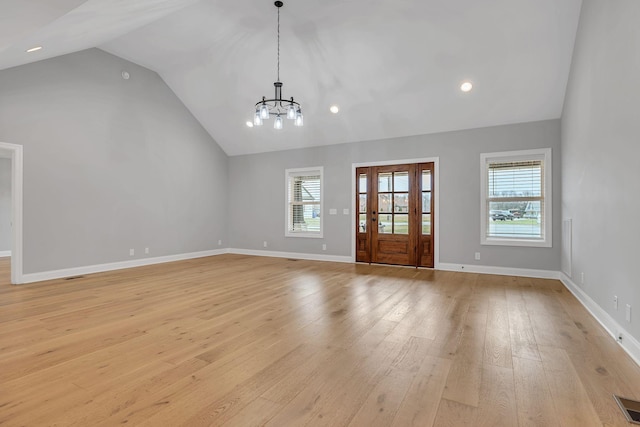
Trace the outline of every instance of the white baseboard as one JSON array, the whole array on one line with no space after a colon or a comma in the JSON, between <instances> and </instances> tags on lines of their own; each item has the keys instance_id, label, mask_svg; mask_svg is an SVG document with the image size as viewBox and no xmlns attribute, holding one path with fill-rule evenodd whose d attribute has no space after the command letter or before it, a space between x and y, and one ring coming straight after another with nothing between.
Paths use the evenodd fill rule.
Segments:
<instances>
[{"instance_id":1,"label":"white baseboard","mask_svg":"<svg viewBox=\"0 0 640 427\"><path fill-rule=\"evenodd\" d=\"M353 261L350 256L337 256L333 255L311 254L299 253L291 252L269 251L245 249L229 248L226 253L245 255L284 258L291 258L304 260L323 261L346 263L352 263Z\"/></svg>"},{"instance_id":2,"label":"white baseboard","mask_svg":"<svg viewBox=\"0 0 640 427\"><path fill-rule=\"evenodd\" d=\"M9 251L0 251L0 257L11 257L11 250L7 250Z\"/></svg>"},{"instance_id":3,"label":"white baseboard","mask_svg":"<svg viewBox=\"0 0 640 427\"><path fill-rule=\"evenodd\" d=\"M565 274L562 274L560 279L565 286L582 304L589 312L603 327L621 346L640 367L640 343L605 311L602 307L595 302ZM618 339L622 335L622 340Z\"/></svg>"},{"instance_id":4,"label":"white baseboard","mask_svg":"<svg viewBox=\"0 0 640 427\"><path fill-rule=\"evenodd\" d=\"M436 267L436 269L450 271L454 271L486 274L503 275L551 279L560 279L560 272L556 271L529 269L515 268L475 265L468 265L449 263L439 263Z\"/></svg>"},{"instance_id":5,"label":"white baseboard","mask_svg":"<svg viewBox=\"0 0 640 427\"><path fill-rule=\"evenodd\" d=\"M163 263L217 255L227 253L227 249L220 249L218 250L212 250L197 252L157 257L139 259L110 263L94 265L42 272L26 274L23 275L23 283L29 283L75 276L116 270L136 267Z\"/></svg>"}]
</instances>

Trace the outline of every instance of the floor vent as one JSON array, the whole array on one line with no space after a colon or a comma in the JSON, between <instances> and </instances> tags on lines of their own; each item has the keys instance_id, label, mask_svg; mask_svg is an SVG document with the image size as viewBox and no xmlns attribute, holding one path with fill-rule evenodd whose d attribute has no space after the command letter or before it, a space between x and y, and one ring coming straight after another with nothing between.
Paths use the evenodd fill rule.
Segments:
<instances>
[{"instance_id":1,"label":"floor vent","mask_svg":"<svg viewBox=\"0 0 640 427\"><path fill-rule=\"evenodd\" d=\"M68 277L63 280L72 280L84 278L84 276L71 276L73 277Z\"/></svg>"},{"instance_id":2,"label":"floor vent","mask_svg":"<svg viewBox=\"0 0 640 427\"><path fill-rule=\"evenodd\" d=\"M291 261L298 261L300 260L296 259L289 258L286 260Z\"/></svg>"},{"instance_id":3,"label":"floor vent","mask_svg":"<svg viewBox=\"0 0 640 427\"><path fill-rule=\"evenodd\" d=\"M640 424L640 402L633 400L621 397L614 395L614 397L624 414L628 422L635 424Z\"/></svg>"}]
</instances>

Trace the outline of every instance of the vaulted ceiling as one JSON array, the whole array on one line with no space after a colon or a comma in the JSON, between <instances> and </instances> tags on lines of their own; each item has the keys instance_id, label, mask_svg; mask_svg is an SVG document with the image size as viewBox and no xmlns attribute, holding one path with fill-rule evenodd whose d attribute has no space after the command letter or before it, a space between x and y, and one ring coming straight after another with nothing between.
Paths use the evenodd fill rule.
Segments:
<instances>
[{"instance_id":1,"label":"vaulted ceiling","mask_svg":"<svg viewBox=\"0 0 640 427\"><path fill-rule=\"evenodd\" d=\"M281 10L281 78L284 96L302 102L306 125L300 128L285 120L284 129L277 132L267 120L265 126L249 128L245 123L252 120L255 103L263 96L271 97L276 76L276 6L269 0L0 0L0 70L93 47L97 47L157 72L228 155L233 155L430 133L556 118L561 115L582 0L287 0ZM464 93L458 88L465 79L474 83L473 91ZM339 104L340 112L332 115L328 107ZM25 53L33 46L44 46L39 52Z\"/></svg>"}]
</instances>

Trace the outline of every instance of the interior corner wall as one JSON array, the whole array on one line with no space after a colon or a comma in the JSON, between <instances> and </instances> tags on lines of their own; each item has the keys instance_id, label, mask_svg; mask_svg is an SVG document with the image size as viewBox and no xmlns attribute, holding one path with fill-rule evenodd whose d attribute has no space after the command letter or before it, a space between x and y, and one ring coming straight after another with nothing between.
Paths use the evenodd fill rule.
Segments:
<instances>
[{"instance_id":1,"label":"interior corner wall","mask_svg":"<svg viewBox=\"0 0 640 427\"><path fill-rule=\"evenodd\" d=\"M7 158L0 158L0 252L11 251L11 159Z\"/></svg>"},{"instance_id":2,"label":"interior corner wall","mask_svg":"<svg viewBox=\"0 0 640 427\"><path fill-rule=\"evenodd\" d=\"M219 239L227 242L227 156L156 73L97 49L80 52L0 71L0 141L22 145L24 150L23 231L23 273L32 273L217 249ZM121 73L129 71L130 79L124 80ZM131 248L135 249L135 257L128 256ZM149 255L143 254L146 247L150 249Z\"/></svg>"},{"instance_id":3,"label":"interior corner wall","mask_svg":"<svg viewBox=\"0 0 640 427\"><path fill-rule=\"evenodd\" d=\"M229 181L234 184L229 196L229 226L232 248L340 256L351 256L352 215L343 215L343 209L352 207L352 164L405 159L438 157L440 174L439 215L440 238L439 259L441 263L447 263L556 271L560 270L560 120L545 121L390 139L229 157ZM540 148L552 147L553 181L553 248L486 246L480 245L480 153ZM324 235L323 239L285 237L285 168L324 166ZM475 252L481 252L481 261L474 260ZM337 209L338 215L328 215L330 209ZM322 251L322 244L327 244L327 251ZM262 247L265 240L268 244L267 248Z\"/></svg>"},{"instance_id":4,"label":"interior corner wall","mask_svg":"<svg viewBox=\"0 0 640 427\"><path fill-rule=\"evenodd\" d=\"M640 178L638 163L640 156L640 111L638 107L640 64L640 4L637 0L584 0L583 2L562 119L562 214L564 219L572 219L572 281L619 324L640 341L640 281L635 270L638 257L640 199L638 193ZM630 323L625 320L626 304L632 305L633 312ZM614 310L613 295L618 296L619 308ZM584 272L584 284L580 278Z\"/></svg>"}]
</instances>

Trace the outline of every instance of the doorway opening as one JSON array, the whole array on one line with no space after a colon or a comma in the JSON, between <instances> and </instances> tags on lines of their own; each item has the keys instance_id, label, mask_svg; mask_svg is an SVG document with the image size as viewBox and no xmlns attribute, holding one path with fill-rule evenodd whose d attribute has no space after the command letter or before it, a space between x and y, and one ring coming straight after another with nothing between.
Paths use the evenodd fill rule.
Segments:
<instances>
[{"instance_id":1,"label":"doorway opening","mask_svg":"<svg viewBox=\"0 0 640 427\"><path fill-rule=\"evenodd\" d=\"M355 261L362 262L433 268L435 264L436 238L436 160L416 163L386 164L355 166L355 249Z\"/></svg>"},{"instance_id":2,"label":"doorway opening","mask_svg":"<svg viewBox=\"0 0 640 427\"><path fill-rule=\"evenodd\" d=\"M23 189L23 151L22 146L14 144L0 142L0 158L6 159L10 159L10 170L11 191L10 202L11 206L10 211L10 238L11 242L10 249L10 280L12 284L20 284L23 282L22 267L23 246L22 245L22 211Z\"/></svg>"}]
</instances>

